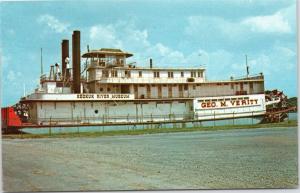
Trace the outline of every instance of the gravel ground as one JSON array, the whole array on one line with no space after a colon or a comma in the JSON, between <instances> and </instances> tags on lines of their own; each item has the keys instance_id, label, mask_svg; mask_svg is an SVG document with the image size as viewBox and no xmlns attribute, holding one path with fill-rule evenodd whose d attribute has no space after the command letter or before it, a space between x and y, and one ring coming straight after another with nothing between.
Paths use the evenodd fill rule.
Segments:
<instances>
[{"instance_id":1,"label":"gravel ground","mask_svg":"<svg viewBox=\"0 0 300 193\"><path fill-rule=\"evenodd\" d=\"M108 190L146 190L169 189L221 189L244 188L296 188L298 183L297 136L297 128L266 128L262 129L236 130L205 132L194 132L159 134L134 136L123 136L88 138L50 139L4 139L2 143L3 161L3 181L4 191L14 192L19 191L53 191Z\"/></svg>"}]
</instances>

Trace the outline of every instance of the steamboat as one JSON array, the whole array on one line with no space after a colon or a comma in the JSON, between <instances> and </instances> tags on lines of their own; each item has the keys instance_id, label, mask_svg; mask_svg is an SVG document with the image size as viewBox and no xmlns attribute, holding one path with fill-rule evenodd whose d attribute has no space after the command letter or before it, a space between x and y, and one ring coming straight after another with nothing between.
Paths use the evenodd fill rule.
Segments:
<instances>
[{"instance_id":1,"label":"steamboat","mask_svg":"<svg viewBox=\"0 0 300 193\"><path fill-rule=\"evenodd\" d=\"M61 46L62 52L61 69L59 64L51 65L49 75L42 74L40 78L40 86L32 93L21 98L19 102L12 107L2 108L2 131L7 132L29 127L36 128L53 126L60 127L115 125L125 125L169 123L202 122L216 120L252 118L257 124L267 115L267 105L282 103L282 99L286 97L282 94L272 97L266 96L264 88L264 77L262 73L252 76L247 73L246 77L221 81L209 81L206 77L205 67L193 68L170 68L154 67L151 58L149 62L149 67L139 67L134 63L127 63L126 60L134 55L119 49L104 48L96 50L89 50L81 55L80 44L80 31L74 31L72 37L72 59L69 58L69 40L62 40Z\"/></svg>"}]
</instances>

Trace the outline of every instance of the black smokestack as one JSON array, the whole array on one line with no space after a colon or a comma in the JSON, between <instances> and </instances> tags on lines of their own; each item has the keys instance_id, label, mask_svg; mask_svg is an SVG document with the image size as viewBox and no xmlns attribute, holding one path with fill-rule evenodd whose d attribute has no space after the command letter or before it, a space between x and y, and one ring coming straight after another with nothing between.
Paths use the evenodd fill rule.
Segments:
<instances>
[{"instance_id":1,"label":"black smokestack","mask_svg":"<svg viewBox=\"0 0 300 193\"><path fill-rule=\"evenodd\" d=\"M80 31L74 31L72 37L72 57L73 67L72 65L73 71L73 89L74 93L80 93L80 69L81 63L80 46Z\"/></svg>"},{"instance_id":2,"label":"black smokestack","mask_svg":"<svg viewBox=\"0 0 300 193\"><path fill-rule=\"evenodd\" d=\"M150 57L150 68L154 67L153 66L152 63L152 59Z\"/></svg>"},{"instance_id":3,"label":"black smokestack","mask_svg":"<svg viewBox=\"0 0 300 193\"><path fill-rule=\"evenodd\" d=\"M62 75L65 76L66 74L66 70L67 66L66 61L67 56L69 59L69 40L62 40L61 46L62 56L62 63L61 61L62 67Z\"/></svg>"}]
</instances>

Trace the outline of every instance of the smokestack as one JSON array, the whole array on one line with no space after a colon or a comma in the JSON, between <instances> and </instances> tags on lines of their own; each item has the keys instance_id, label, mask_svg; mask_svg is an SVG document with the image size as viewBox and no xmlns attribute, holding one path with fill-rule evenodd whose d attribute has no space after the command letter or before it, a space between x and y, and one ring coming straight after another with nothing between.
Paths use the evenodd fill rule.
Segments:
<instances>
[{"instance_id":1,"label":"smokestack","mask_svg":"<svg viewBox=\"0 0 300 193\"><path fill-rule=\"evenodd\" d=\"M62 56L62 63L61 61L62 67L62 76L65 76L66 75L66 71L67 65L66 60L67 56L69 59L69 40L64 39L66 40L62 40L61 46Z\"/></svg>"},{"instance_id":2,"label":"smokestack","mask_svg":"<svg viewBox=\"0 0 300 193\"><path fill-rule=\"evenodd\" d=\"M73 92L76 93L80 93L80 69L81 63L80 46L80 31L73 31L72 40L72 57L73 67L72 65L73 73Z\"/></svg>"},{"instance_id":3,"label":"smokestack","mask_svg":"<svg viewBox=\"0 0 300 193\"><path fill-rule=\"evenodd\" d=\"M150 57L150 68L154 67L152 65L152 59Z\"/></svg>"}]
</instances>

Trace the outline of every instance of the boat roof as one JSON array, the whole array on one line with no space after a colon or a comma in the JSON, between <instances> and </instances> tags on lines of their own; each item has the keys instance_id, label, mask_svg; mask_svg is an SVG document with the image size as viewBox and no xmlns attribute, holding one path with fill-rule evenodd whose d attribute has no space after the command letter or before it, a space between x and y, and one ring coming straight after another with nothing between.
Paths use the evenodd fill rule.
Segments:
<instances>
[{"instance_id":1,"label":"boat roof","mask_svg":"<svg viewBox=\"0 0 300 193\"><path fill-rule=\"evenodd\" d=\"M103 58L107 55L111 55L126 56L126 58L133 56L133 54L126 52L125 52L120 49L106 48L102 48L98 50L92 50L88 52L83 54L82 57L85 58L99 57L103 57Z\"/></svg>"}]
</instances>

